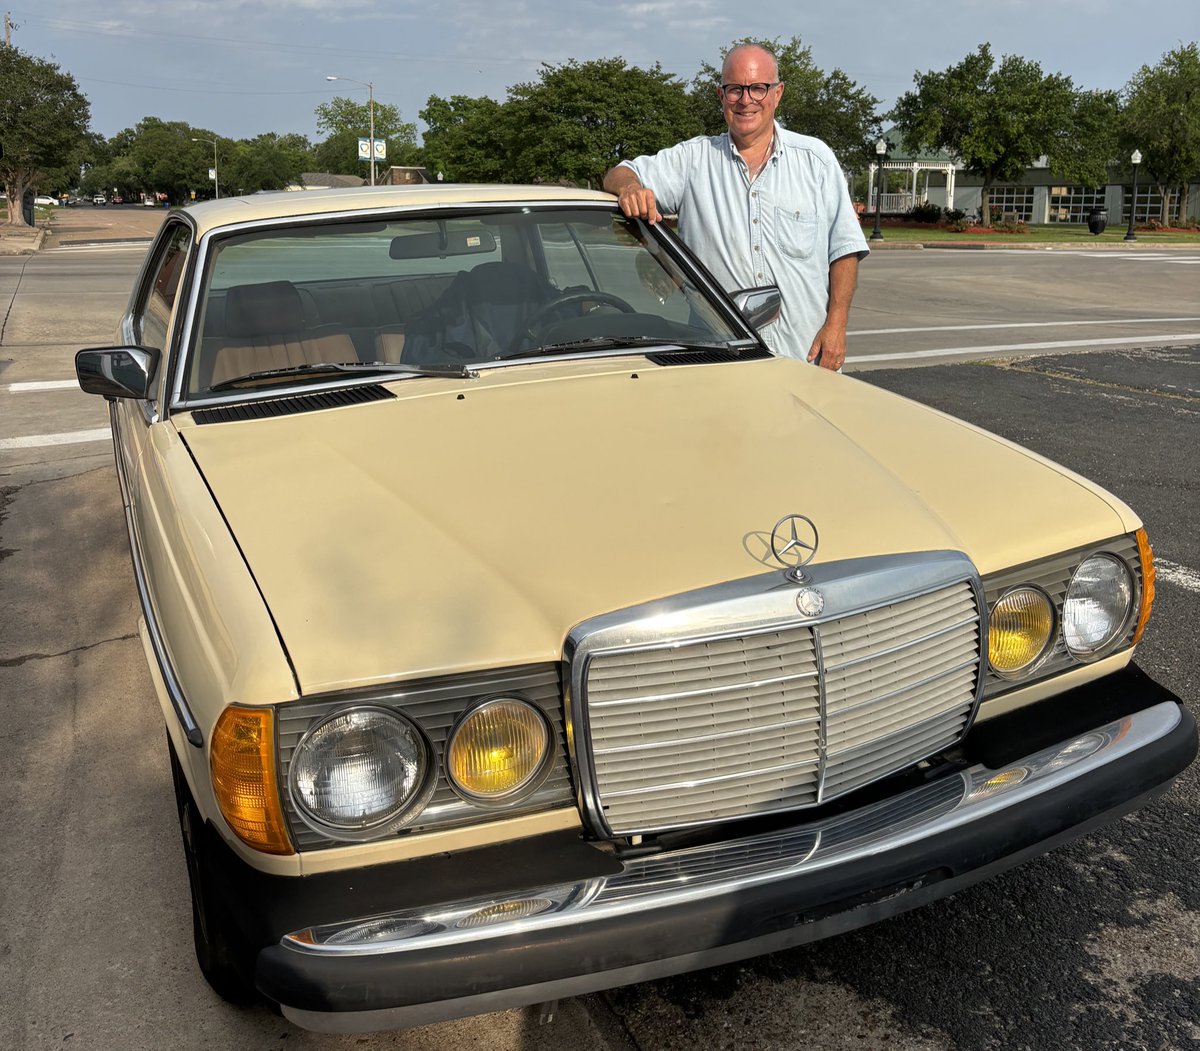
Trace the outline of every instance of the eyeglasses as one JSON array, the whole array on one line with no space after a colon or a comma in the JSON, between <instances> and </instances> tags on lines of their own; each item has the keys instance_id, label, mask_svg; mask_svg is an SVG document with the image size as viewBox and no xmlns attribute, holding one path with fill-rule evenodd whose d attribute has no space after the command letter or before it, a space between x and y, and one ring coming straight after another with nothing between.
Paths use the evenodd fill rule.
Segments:
<instances>
[{"instance_id":1,"label":"eyeglasses","mask_svg":"<svg viewBox=\"0 0 1200 1051\"><path fill-rule=\"evenodd\" d=\"M760 82L749 84L721 84L720 89L725 98L732 102L740 101L744 93L748 93L751 99L756 102L760 102L764 100L771 89L777 86L782 82Z\"/></svg>"}]
</instances>

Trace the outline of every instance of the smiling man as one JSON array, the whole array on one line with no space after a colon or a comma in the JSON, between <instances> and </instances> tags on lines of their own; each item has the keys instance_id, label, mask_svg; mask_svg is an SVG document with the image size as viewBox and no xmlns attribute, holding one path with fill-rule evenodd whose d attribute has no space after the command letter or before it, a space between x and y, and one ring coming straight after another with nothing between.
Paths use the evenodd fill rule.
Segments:
<instances>
[{"instance_id":1,"label":"smiling man","mask_svg":"<svg viewBox=\"0 0 1200 1051\"><path fill-rule=\"evenodd\" d=\"M762 337L777 354L809 360L829 369L838 370L845 360L847 319L856 284L858 261L869 252L839 164L831 149L820 140L785 130L774 120L784 85L779 81L775 56L759 45L739 45L726 56L718 89L728 133L694 138L657 153L622 162L607 173L603 188L618 196L623 213L657 223L664 213L678 213L680 234L728 291L773 284L782 290L783 307L779 320L763 329Z\"/></svg>"}]
</instances>

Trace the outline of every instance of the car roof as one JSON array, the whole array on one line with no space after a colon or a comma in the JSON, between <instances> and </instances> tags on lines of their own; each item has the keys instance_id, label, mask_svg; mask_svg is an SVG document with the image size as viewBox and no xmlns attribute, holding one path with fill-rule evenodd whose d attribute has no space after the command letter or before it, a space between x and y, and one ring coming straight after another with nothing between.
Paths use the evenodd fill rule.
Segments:
<instances>
[{"instance_id":1,"label":"car roof","mask_svg":"<svg viewBox=\"0 0 1200 1051\"><path fill-rule=\"evenodd\" d=\"M451 184L436 183L316 190L270 192L203 202L187 206L185 212L195 222L199 236L215 228L261 220L318 215L348 211L422 207L452 207L509 202L584 203L613 203L615 199L609 194L583 189L554 186Z\"/></svg>"}]
</instances>

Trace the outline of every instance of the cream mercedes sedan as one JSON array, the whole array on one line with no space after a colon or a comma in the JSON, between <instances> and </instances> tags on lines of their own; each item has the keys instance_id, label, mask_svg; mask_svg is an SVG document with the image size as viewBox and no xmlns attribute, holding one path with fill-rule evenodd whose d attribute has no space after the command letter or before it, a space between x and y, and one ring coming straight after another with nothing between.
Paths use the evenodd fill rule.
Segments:
<instances>
[{"instance_id":1,"label":"cream mercedes sedan","mask_svg":"<svg viewBox=\"0 0 1200 1051\"><path fill-rule=\"evenodd\" d=\"M139 276L114 346L78 352L80 386L108 399L149 669L165 717L201 972L227 1000L266 999L302 1027L343 1033L404 1026L539 1002L743 958L836 934L944 896L1129 811L1165 789L1196 755L1196 725L1178 700L1130 663L1151 612L1155 576L1150 543L1135 512L1094 484L1007 441L851 378L771 355L755 333L778 315L777 289L723 293L668 229L625 219L608 195L568 189L438 185L261 195L170 212Z\"/></svg>"}]
</instances>

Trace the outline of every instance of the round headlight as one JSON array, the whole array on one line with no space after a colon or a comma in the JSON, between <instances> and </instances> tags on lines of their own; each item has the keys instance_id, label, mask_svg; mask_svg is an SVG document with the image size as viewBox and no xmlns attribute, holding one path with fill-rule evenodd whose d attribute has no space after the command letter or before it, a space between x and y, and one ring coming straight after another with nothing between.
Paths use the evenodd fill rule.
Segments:
<instances>
[{"instance_id":1,"label":"round headlight","mask_svg":"<svg viewBox=\"0 0 1200 1051\"><path fill-rule=\"evenodd\" d=\"M448 741L446 763L448 776L455 788L469 800L479 803L509 803L523 796L536 787L547 768L550 751L550 733L545 718L540 711L525 701L511 698L496 698L471 709L453 730Z\"/></svg>"},{"instance_id":2,"label":"round headlight","mask_svg":"<svg viewBox=\"0 0 1200 1051\"><path fill-rule=\"evenodd\" d=\"M1015 588L1002 596L992 608L989 619L988 656L992 668L1002 676L1017 676L1033 667L1047 651L1052 641L1055 623L1053 606L1048 596L1039 589L1028 586Z\"/></svg>"},{"instance_id":3,"label":"round headlight","mask_svg":"<svg viewBox=\"0 0 1200 1051\"><path fill-rule=\"evenodd\" d=\"M1081 660L1094 659L1115 639L1125 626L1132 610L1135 589L1131 573L1123 561L1108 555L1095 555L1086 559L1075 572L1068 587L1063 606L1063 632L1065 644L1072 655Z\"/></svg>"},{"instance_id":4,"label":"round headlight","mask_svg":"<svg viewBox=\"0 0 1200 1051\"><path fill-rule=\"evenodd\" d=\"M365 707L339 711L307 732L297 746L290 763L289 787L292 800L303 819L318 831L336 838L358 841L391 832L415 818L431 787L429 750L423 735L407 718L389 709Z\"/></svg>"}]
</instances>

